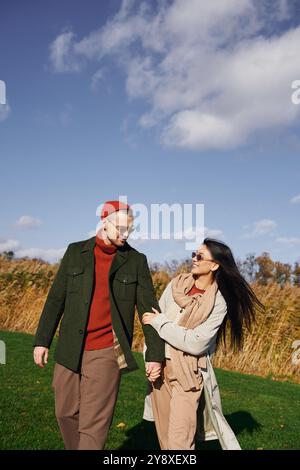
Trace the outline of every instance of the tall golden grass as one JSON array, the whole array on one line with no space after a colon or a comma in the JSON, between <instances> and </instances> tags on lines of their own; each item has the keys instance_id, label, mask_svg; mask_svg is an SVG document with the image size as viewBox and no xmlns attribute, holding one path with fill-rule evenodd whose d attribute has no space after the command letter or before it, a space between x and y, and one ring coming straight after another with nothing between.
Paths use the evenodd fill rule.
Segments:
<instances>
[{"instance_id":1,"label":"tall golden grass","mask_svg":"<svg viewBox=\"0 0 300 470\"><path fill-rule=\"evenodd\" d=\"M263 313L257 312L257 320L251 333L245 332L244 349L238 353L233 353L229 347L229 338L227 342L227 352L221 343L213 359L214 366L224 369L231 370L273 378L275 380L289 380L300 384L300 364L292 364L293 342L300 339L300 288L287 284L282 287L274 282L267 285L252 284L254 291L266 308ZM50 265L40 260L7 260L4 256L0 256L0 330L20 331L34 334L49 289L59 265ZM154 272L152 276L157 297L159 298L170 278L166 272ZM133 345L133 350L141 352L143 347L143 337L141 325L136 314L135 323L135 333Z\"/></svg>"},{"instance_id":2,"label":"tall golden grass","mask_svg":"<svg viewBox=\"0 0 300 470\"><path fill-rule=\"evenodd\" d=\"M216 367L264 376L268 376L278 380L291 380L300 384L300 365L292 364L293 342L300 339L300 288L287 284L283 288L278 284L274 283L264 286L254 283L252 286L257 296L265 306L265 312L257 312L256 321L251 333L245 332L245 337L244 346L242 352L234 353L229 351L227 346L227 353L223 347L219 347L215 355L213 363Z\"/></svg>"}]
</instances>

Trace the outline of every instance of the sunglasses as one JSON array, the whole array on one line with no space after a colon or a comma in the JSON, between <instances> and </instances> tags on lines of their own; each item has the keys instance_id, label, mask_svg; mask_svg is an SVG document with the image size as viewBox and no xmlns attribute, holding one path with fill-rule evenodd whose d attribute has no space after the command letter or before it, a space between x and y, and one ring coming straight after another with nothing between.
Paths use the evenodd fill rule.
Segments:
<instances>
[{"instance_id":1,"label":"sunglasses","mask_svg":"<svg viewBox=\"0 0 300 470\"><path fill-rule=\"evenodd\" d=\"M216 262L215 260L211 259L205 259L202 254L199 254L195 252L192 252L191 257L194 258L196 257L197 261L209 261Z\"/></svg>"},{"instance_id":2,"label":"sunglasses","mask_svg":"<svg viewBox=\"0 0 300 470\"><path fill-rule=\"evenodd\" d=\"M135 227L134 226L126 227L117 227L112 221L108 220L115 228L120 235L124 235L124 234L128 233L129 236L135 229Z\"/></svg>"}]
</instances>

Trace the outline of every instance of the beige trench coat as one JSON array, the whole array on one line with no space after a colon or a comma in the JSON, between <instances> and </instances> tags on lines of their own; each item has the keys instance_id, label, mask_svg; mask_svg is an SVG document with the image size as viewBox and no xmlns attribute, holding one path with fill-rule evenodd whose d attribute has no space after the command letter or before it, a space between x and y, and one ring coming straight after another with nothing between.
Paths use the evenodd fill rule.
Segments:
<instances>
[{"instance_id":1,"label":"beige trench coat","mask_svg":"<svg viewBox=\"0 0 300 470\"><path fill-rule=\"evenodd\" d=\"M223 414L219 389L211 361L215 350L217 333L227 312L226 301L218 289L216 296L215 304L213 309L207 320L194 329L187 329L178 325L174 322L174 318L178 318L181 309L175 301L172 294L171 281L162 294L159 304L162 313L155 318L151 324L162 338L168 343L181 350L194 355L206 354L206 368L200 368L203 377L204 393L202 392L198 410L197 438L203 441L218 439L223 450L242 450L232 430ZM144 406L143 419L151 421L154 421L151 404L151 383L148 381L148 391L145 399ZM145 356L146 346L144 346L144 354Z\"/></svg>"}]
</instances>

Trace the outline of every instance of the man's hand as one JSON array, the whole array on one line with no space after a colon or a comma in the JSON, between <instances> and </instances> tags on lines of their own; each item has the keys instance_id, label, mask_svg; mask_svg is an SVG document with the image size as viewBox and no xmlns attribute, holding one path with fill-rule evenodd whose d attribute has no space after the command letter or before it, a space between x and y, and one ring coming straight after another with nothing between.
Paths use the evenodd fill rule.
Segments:
<instances>
[{"instance_id":1,"label":"man's hand","mask_svg":"<svg viewBox=\"0 0 300 470\"><path fill-rule=\"evenodd\" d=\"M157 362L146 362L145 367L146 365L146 375L151 382L155 382L157 379L161 374L161 363Z\"/></svg>"},{"instance_id":2,"label":"man's hand","mask_svg":"<svg viewBox=\"0 0 300 470\"><path fill-rule=\"evenodd\" d=\"M44 368L44 364L47 364L48 360L48 357L49 349L45 347L40 346L36 346L34 349L33 354L35 365L36 363L39 367Z\"/></svg>"}]
</instances>

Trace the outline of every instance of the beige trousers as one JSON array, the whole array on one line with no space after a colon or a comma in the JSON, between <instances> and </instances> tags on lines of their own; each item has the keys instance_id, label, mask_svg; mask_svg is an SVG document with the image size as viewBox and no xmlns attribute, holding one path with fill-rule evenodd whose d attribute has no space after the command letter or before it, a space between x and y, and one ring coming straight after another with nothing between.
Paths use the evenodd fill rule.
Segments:
<instances>
[{"instance_id":1,"label":"beige trousers","mask_svg":"<svg viewBox=\"0 0 300 470\"><path fill-rule=\"evenodd\" d=\"M177 380L169 380L172 372L171 359L166 359L162 371L162 376L154 383L151 395L151 401L154 419L159 442L162 450L195 450L195 437L197 425L197 410L203 386L203 380L199 390L184 391Z\"/></svg>"},{"instance_id":2,"label":"beige trousers","mask_svg":"<svg viewBox=\"0 0 300 470\"><path fill-rule=\"evenodd\" d=\"M55 413L65 445L66 450L103 450L112 420L120 383L120 371L113 347L99 350L84 351L80 375L57 363L55 365L52 384L55 395Z\"/></svg>"}]
</instances>

